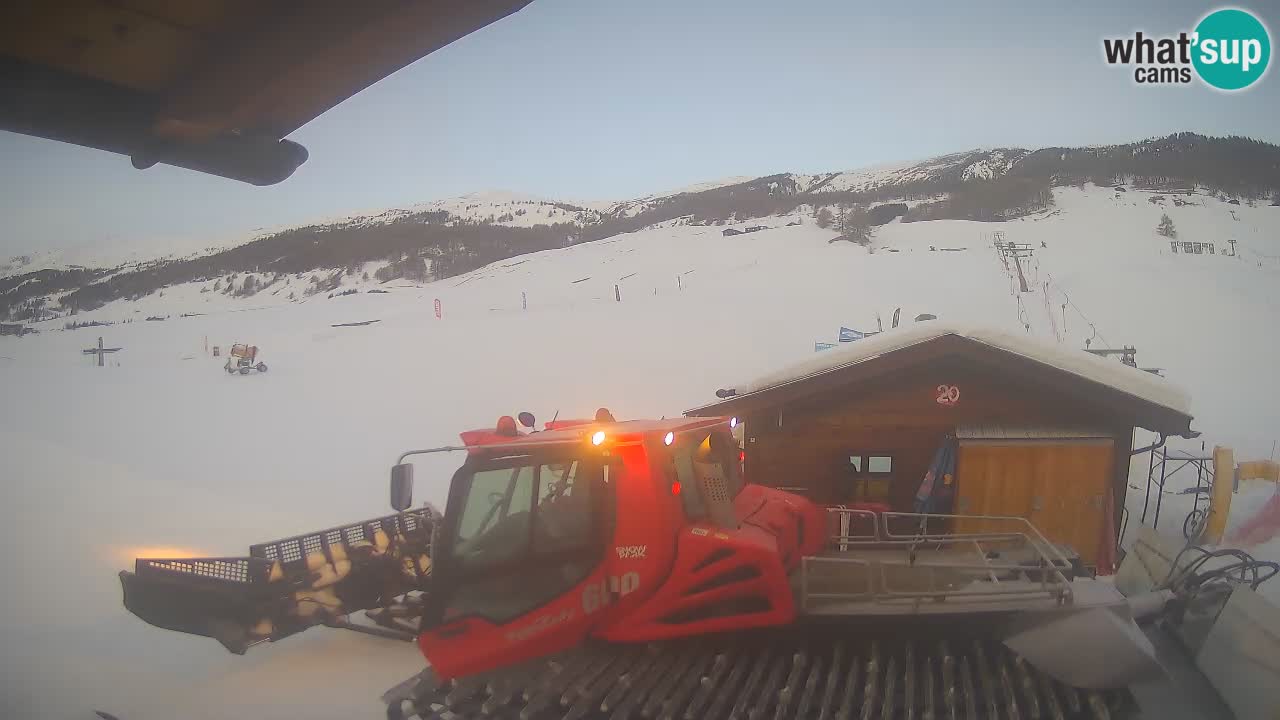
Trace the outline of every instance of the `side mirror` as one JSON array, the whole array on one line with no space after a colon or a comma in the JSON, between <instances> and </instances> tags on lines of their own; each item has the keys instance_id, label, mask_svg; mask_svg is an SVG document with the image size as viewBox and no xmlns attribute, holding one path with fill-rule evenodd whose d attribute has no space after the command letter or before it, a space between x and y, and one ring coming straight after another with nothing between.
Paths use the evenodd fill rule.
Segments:
<instances>
[{"instance_id":1,"label":"side mirror","mask_svg":"<svg viewBox=\"0 0 1280 720\"><path fill-rule=\"evenodd\" d=\"M534 429L536 422L535 416L531 413L526 411L518 414L517 418L520 424L525 428Z\"/></svg>"},{"instance_id":2,"label":"side mirror","mask_svg":"<svg viewBox=\"0 0 1280 720\"><path fill-rule=\"evenodd\" d=\"M393 509L399 512L403 512L412 506L413 477L413 465L409 463L402 463L393 466L391 470L390 487L390 503Z\"/></svg>"}]
</instances>

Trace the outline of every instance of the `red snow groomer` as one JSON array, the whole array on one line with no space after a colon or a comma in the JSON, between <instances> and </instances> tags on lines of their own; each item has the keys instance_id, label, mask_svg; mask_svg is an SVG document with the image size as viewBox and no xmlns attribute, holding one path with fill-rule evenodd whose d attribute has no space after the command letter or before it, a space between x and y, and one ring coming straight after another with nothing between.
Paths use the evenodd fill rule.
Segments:
<instances>
[{"instance_id":1,"label":"red snow groomer","mask_svg":"<svg viewBox=\"0 0 1280 720\"><path fill-rule=\"evenodd\" d=\"M231 346L224 368L228 374L248 374L252 369L264 374L268 369L265 363L257 361L258 349L257 345L251 345L238 343Z\"/></svg>"},{"instance_id":2,"label":"red snow groomer","mask_svg":"<svg viewBox=\"0 0 1280 720\"><path fill-rule=\"evenodd\" d=\"M946 517L821 507L799 496L744 480L730 419L686 418L617 422L604 410L594 420L549 422L546 431L522 433L508 416L492 429L464 432L462 445L404 452L391 472L391 501L397 515L254 546L248 558L138 559L134 572L121 572L126 608L153 625L217 638L234 653L320 623L417 642L430 667L385 694L389 717L668 718L781 717L995 717L1035 702L1049 718L1122 716L1133 700L1121 687L1147 666L1127 635L1079 632L1093 614L1131 625L1124 599L1103 583L1074 580L1072 561L1021 518L987 518L983 534L948 534ZM451 451L466 453L449 486L446 513L411 508L412 455ZM363 609L371 622L350 619Z\"/></svg>"}]
</instances>

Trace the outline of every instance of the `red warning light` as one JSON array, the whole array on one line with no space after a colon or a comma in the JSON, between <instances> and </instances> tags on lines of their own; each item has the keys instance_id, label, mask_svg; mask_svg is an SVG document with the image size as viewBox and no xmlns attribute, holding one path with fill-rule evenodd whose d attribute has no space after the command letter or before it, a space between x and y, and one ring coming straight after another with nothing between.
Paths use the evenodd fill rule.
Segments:
<instances>
[{"instance_id":1,"label":"red warning light","mask_svg":"<svg viewBox=\"0 0 1280 720\"><path fill-rule=\"evenodd\" d=\"M518 432L514 418L510 416L503 416L498 419L496 426L496 434L504 436L517 436Z\"/></svg>"},{"instance_id":2,"label":"red warning light","mask_svg":"<svg viewBox=\"0 0 1280 720\"><path fill-rule=\"evenodd\" d=\"M681 483L678 481L673 481L671 485L671 494L674 496L678 496L681 491Z\"/></svg>"}]
</instances>

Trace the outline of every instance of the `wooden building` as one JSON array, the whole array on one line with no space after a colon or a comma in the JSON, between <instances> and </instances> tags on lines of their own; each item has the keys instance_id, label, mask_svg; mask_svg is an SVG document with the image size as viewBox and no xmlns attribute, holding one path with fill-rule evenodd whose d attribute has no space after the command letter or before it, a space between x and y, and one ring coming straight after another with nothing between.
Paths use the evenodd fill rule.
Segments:
<instances>
[{"instance_id":1,"label":"wooden building","mask_svg":"<svg viewBox=\"0 0 1280 720\"><path fill-rule=\"evenodd\" d=\"M899 511L912 511L915 494L939 447L951 437L958 445L952 513L1026 516L1052 540L1070 545L1091 566L1117 534L1136 426L1168 436L1193 437L1188 397L1161 377L1077 350L993 331L958 328L934 321L886 332L851 343L745 385L716 392L723 400L687 411L689 415L737 416L743 425L746 478L767 485L795 488L824 504L879 502Z\"/></svg>"}]
</instances>

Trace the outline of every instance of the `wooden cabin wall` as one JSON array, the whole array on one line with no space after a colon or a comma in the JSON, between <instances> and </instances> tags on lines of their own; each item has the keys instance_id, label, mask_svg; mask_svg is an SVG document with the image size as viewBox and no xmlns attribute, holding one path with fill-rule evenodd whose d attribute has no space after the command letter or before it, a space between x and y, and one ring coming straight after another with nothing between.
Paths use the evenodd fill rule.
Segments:
<instances>
[{"instance_id":1,"label":"wooden cabin wall","mask_svg":"<svg viewBox=\"0 0 1280 720\"><path fill-rule=\"evenodd\" d=\"M1113 438L1009 440L980 440L962 441L959 453L956 513L1026 518L1051 541L1067 544L1078 553L1086 565L1096 565L1105 526L1105 500L1113 491L1115 450ZM972 533L1011 531L1017 527L1003 521L962 520L956 523L956 531Z\"/></svg>"},{"instance_id":2,"label":"wooden cabin wall","mask_svg":"<svg viewBox=\"0 0 1280 720\"><path fill-rule=\"evenodd\" d=\"M1118 533L1125 496L1132 437L1132 427L1115 428L1114 419L1085 408L1078 400L1047 387L1009 381L992 370L969 363L948 362L898 374L874 389L843 393L781 408L782 422L778 428L778 410L747 416L747 470L750 480L776 486L806 487L811 498L822 503L845 503L848 484L844 469L849 453L892 455L895 463L889 501L895 510L910 510L919 484L944 436L961 425L1036 428L1094 427L1112 440L1113 458L1104 470L1090 466L1090 472L1104 472L1104 477L1081 478L1080 486L1112 488L1116 504L1115 529ZM1082 535L1058 527L1059 540L1081 543L1088 562L1096 555L1096 543L1083 542L1102 518L1081 524ZM953 405L939 404L940 386L959 387L959 401ZM1064 504L1085 488L1063 487L1056 502ZM1054 474L1054 483L1072 482L1067 476ZM964 470L957 468L958 483L964 484ZM1046 515L1044 520L1056 526L1063 523ZM970 512L988 512L981 507Z\"/></svg>"},{"instance_id":3,"label":"wooden cabin wall","mask_svg":"<svg viewBox=\"0 0 1280 720\"><path fill-rule=\"evenodd\" d=\"M960 425L1055 426L1089 425L1100 420L1070 397L1046 387L1033 387L1008 381L999 374L970 361L942 361L897 374L875 388L858 392L847 392L747 415L747 472L752 481L775 486L811 487L816 501L831 501L849 451L875 452L884 451L895 456L894 504L906 509L944 435ZM947 386L959 388L959 400L953 406L937 402Z\"/></svg>"},{"instance_id":4,"label":"wooden cabin wall","mask_svg":"<svg viewBox=\"0 0 1280 720\"><path fill-rule=\"evenodd\" d=\"M833 504L846 502L848 455L856 453L866 457L870 455L888 455L894 457L890 501L895 509L908 510L915 491L944 435L954 428L944 425L922 427L870 425L853 422L798 420L795 425L778 432L748 438L747 471L749 480L769 485L803 487L810 491L809 496L816 501Z\"/></svg>"},{"instance_id":5,"label":"wooden cabin wall","mask_svg":"<svg viewBox=\"0 0 1280 720\"><path fill-rule=\"evenodd\" d=\"M1121 394L1065 378L1062 371L1035 371L1013 357L956 342L939 342L901 354L909 364L896 363L896 352L867 360L867 367L823 373L796 381L796 385L731 402L735 413L745 418L747 480L768 485L803 488L814 501L830 504L848 502L848 455L889 455L895 459L889 501L894 510L910 510L919 484L944 436L962 426L979 429L977 436L1009 441L1010 449L989 448L983 463L972 450L968 474L960 461L956 478L963 489L967 475L974 493L965 498L974 514L998 514L997 509L1038 518L1058 540L1075 545L1089 563L1097 558L1105 520L1105 498L1114 498L1114 532L1119 533L1127 491L1135 417L1155 417L1153 410ZM1154 419L1167 424L1177 418Z\"/></svg>"}]
</instances>

